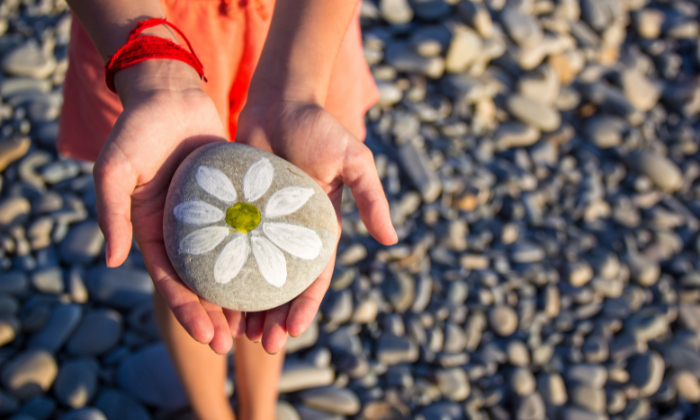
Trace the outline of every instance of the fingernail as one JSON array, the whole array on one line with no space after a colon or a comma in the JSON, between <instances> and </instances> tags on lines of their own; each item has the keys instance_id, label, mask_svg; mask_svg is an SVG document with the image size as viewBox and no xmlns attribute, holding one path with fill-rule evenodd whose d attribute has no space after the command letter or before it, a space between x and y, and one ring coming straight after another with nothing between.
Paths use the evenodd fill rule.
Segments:
<instances>
[{"instance_id":1,"label":"fingernail","mask_svg":"<svg viewBox=\"0 0 700 420\"><path fill-rule=\"evenodd\" d=\"M105 249L106 247L105 252L106 263L109 267L110 255L111 257L110 247L109 243L107 243Z\"/></svg>"}]
</instances>

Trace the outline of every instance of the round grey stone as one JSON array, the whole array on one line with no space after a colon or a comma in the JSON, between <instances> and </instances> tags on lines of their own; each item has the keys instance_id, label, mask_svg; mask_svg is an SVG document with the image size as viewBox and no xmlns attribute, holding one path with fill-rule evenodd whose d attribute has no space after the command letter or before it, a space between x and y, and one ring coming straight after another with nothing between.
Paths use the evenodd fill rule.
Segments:
<instances>
[{"instance_id":1,"label":"round grey stone","mask_svg":"<svg viewBox=\"0 0 700 420\"><path fill-rule=\"evenodd\" d=\"M54 358L50 353L44 350L36 349L32 349L24 352L7 364L3 369L1 379L4 389L14 396L21 399L27 398L38 395L47 391L53 383L58 371L58 367Z\"/></svg>"},{"instance_id":2,"label":"round grey stone","mask_svg":"<svg viewBox=\"0 0 700 420\"><path fill-rule=\"evenodd\" d=\"M60 369L53 387L57 400L63 404L72 408L82 408L93 397L97 388L97 374L99 369L99 365L95 360L89 359L81 359L63 363Z\"/></svg>"},{"instance_id":3,"label":"round grey stone","mask_svg":"<svg viewBox=\"0 0 700 420\"><path fill-rule=\"evenodd\" d=\"M164 218L164 237L167 253L178 275L193 291L214 304L231 309L245 311L261 311L282 305L300 294L315 280L327 264L335 248L338 228L336 214L328 197L315 181L298 168L283 159L253 147L225 142L204 146L188 156L175 173L167 197ZM259 223L253 222L246 226L234 223L230 217L238 214L235 205L257 213ZM207 228L207 235L199 231Z\"/></svg>"},{"instance_id":4,"label":"round grey stone","mask_svg":"<svg viewBox=\"0 0 700 420\"><path fill-rule=\"evenodd\" d=\"M116 345L121 336L122 328L122 317L120 313L116 311L108 309L101 309L90 312L85 315L70 339L67 344L66 348L69 354L80 356L95 356L100 355L106 352Z\"/></svg>"}]
</instances>

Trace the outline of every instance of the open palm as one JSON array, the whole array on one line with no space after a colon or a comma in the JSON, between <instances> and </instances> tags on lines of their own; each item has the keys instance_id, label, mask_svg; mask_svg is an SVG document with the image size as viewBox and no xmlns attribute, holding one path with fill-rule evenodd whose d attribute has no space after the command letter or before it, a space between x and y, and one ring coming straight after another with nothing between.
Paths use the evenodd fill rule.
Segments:
<instances>
[{"instance_id":1,"label":"open palm","mask_svg":"<svg viewBox=\"0 0 700 420\"><path fill-rule=\"evenodd\" d=\"M394 244L397 239L390 217L388 204L378 176L371 151L326 111L318 105L290 101L271 106L246 108L239 118L239 126L236 141L271 152L291 162L311 176L328 195L336 211L340 231L340 205L344 183L350 188L360 211L360 215L370 234L382 244ZM299 296L285 305L266 311L247 314L245 331L249 339L256 341L261 340L266 352L275 353L284 346L287 335L298 336L309 327L329 286L335 262L335 255L315 282Z\"/></svg>"},{"instance_id":2,"label":"open palm","mask_svg":"<svg viewBox=\"0 0 700 420\"><path fill-rule=\"evenodd\" d=\"M180 163L190 152L207 143L225 140L225 133L219 116L210 98L200 88L173 91L161 90L146 92L128 100L96 162L94 173L98 197L98 211L99 223L107 241L107 264L113 267L122 264L128 255L132 240L132 229L156 288L186 331L197 341L209 344L216 353L226 353L232 346L232 336L242 335L245 325L239 312L226 310L200 298L179 280L166 254L163 241L163 209L171 178Z\"/></svg>"}]
</instances>

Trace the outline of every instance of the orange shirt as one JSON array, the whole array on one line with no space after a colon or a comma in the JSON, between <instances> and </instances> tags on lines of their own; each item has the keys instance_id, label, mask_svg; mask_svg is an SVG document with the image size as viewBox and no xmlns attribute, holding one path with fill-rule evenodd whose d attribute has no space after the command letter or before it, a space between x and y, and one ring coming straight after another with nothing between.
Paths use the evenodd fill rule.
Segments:
<instances>
[{"instance_id":1,"label":"orange shirt","mask_svg":"<svg viewBox=\"0 0 700 420\"><path fill-rule=\"evenodd\" d=\"M202 86L213 100L225 126L229 127L230 140L235 138L238 117L245 104L250 81L260 56L269 27L275 0L162 0L167 19L185 33L203 64L208 82ZM104 80L104 63L78 18L72 20L71 39L68 51L69 65L63 90L64 100L56 146L60 153L69 157L91 161L95 160L122 109L119 97L108 89ZM379 98L377 89L363 55L359 22L359 4L356 14L346 33L333 69L325 108L350 131L361 139L365 137L364 114Z\"/></svg>"}]
</instances>

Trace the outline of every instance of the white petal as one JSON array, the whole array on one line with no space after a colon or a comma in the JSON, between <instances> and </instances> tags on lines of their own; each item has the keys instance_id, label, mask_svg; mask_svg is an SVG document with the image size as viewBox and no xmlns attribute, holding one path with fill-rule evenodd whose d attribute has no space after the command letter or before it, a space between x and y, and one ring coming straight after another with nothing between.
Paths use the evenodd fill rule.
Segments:
<instances>
[{"instance_id":1,"label":"white petal","mask_svg":"<svg viewBox=\"0 0 700 420\"><path fill-rule=\"evenodd\" d=\"M243 179L243 191L246 198L250 202L258 200L267 191L273 180L274 169L268 159L263 158L249 167Z\"/></svg>"},{"instance_id":2,"label":"white petal","mask_svg":"<svg viewBox=\"0 0 700 420\"><path fill-rule=\"evenodd\" d=\"M287 275L286 262L283 253L268 240L263 237L257 236L251 237L251 243L253 254L258 265L259 270L264 279L270 284L279 288L286 282Z\"/></svg>"},{"instance_id":3,"label":"white petal","mask_svg":"<svg viewBox=\"0 0 700 420\"><path fill-rule=\"evenodd\" d=\"M226 203L232 203L237 199L237 194L233 185L229 178L224 173L218 169L206 166L201 166L197 169L195 177L198 184L204 190L218 199Z\"/></svg>"},{"instance_id":4,"label":"white petal","mask_svg":"<svg viewBox=\"0 0 700 420\"><path fill-rule=\"evenodd\" d=\"M225 284L231 281L239 272L245 263L248 257L250 249L247 242L246 235L238 235L225 246L217 258L214 268L214 278L217 283Z\"/></svg>"},{"instance_id":5,"label":"white petal","mask_svg":"<svg viewBox=\"0 0 700 420\"><path fill-rule=\"evenodd\" d=\"M176 205L173 211L177 220L183 223L199 226L217 222L223 219L224 213L219 209L210 204L200 200L192 200Z\"/></svg>"},{"instance_id":6,"label":"white petal","mask_svg":"<svg viewBox=\"0 0 700 420\"><path fill-rule=\"evenodd\" d=\"M274 218L284 216L293 213L304 205L314 194L314 190L310 188L294 187L288 187L278 191L271 196L265 207L265 216L269 218Z\"/></svg>"},{"instance_id":7,"label":"white petal","mask_svg":"<svg viewBox=\"0 0 700 420\"><path fill-rule=\"evenodd\" d=\"M229 228L220 226L211 226L194 231L181 239L179 245L181 252L193 255L199 255L213 250L230 232Z\"/></svg>"},{"instance_id":8,"label":"white petal","mask_svg":"<svg viewBox=\"0 0 700 420\"><path fill-rule=\"evenodd\" d=\"M265 222L262 227L264 234L278 247L296 257L308 260L312 260L318 256L322 247L322 242L318 235L312 229L290 224Z\"/></svg>"}]
</instances>

